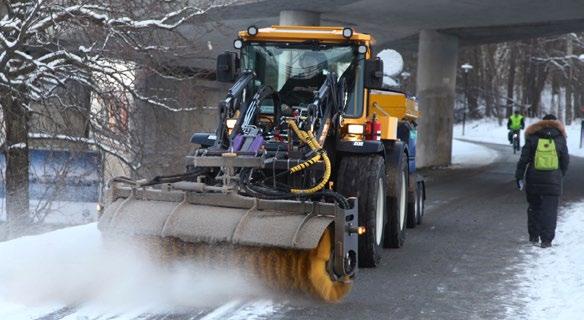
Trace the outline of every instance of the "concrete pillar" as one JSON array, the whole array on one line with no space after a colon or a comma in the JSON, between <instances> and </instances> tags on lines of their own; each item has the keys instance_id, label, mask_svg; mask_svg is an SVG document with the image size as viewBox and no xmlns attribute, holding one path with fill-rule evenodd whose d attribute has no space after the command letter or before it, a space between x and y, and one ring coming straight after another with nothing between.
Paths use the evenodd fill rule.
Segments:
<instances>
[{"instance_id":1,"label":"concrete pillar","mask_svg":"<svg viewBox=\"0 0 584 320\"><path fill-rule=\"evenodd\" d=\"M308 11L296 10L285 10L280 12L280 17L279 21L280 25L293 25L316 26L320 26L320 13Z\"/></svg>"},{"instance_id":2,"label":"concrete pillar","mask_svg":"<svg viewBox=\"0 0 584 320\"><path fill-rule=\"evenodd\" d=\"M145 96L155 96L159 98L168 98L167 104L175 108L194 108L194 110L186 111L170 111L161 107L148 104L138 100L134 109L130 113L130 128L138 150L142 150L135 160L141 164L138 176L147 178L157 175L166 175L184 172L185 168L185 157L193 148L189 138L196 132L214 132L217 125L217 106L219 101L224 98L231 84L227 84L199 79L195 79L188 81L175 81L143 70L137 76L138 80L136 86Z\"/></svg>"},{"instance_id":3,"label":"concrete pillar","mask_svg":"<svg viewBox=\"0 0 584 320\"><path fill-rule=\"evenodd\" d=\"M458 37L444 34L433 30L424 30L420 32L419 39L417 81L417 95L419 105L422 115L419 121L418 133L417 160L418 167L442 166L450 165L451 161L456 78L458 54Z\"/></svg>"}]
</instances>

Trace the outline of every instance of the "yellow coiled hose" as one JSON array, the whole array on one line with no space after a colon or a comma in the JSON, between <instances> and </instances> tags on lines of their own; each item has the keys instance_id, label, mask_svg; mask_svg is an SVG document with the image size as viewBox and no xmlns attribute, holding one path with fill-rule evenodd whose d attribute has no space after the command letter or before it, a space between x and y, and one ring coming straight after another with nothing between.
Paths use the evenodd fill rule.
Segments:
<instances>
[{"instance_id":1,"label":"yellow coiled hose","mask_svg":"<svg viewBox=\"0 0 584 320\"><path fill-rule=\"evenodd\" d=\"M291 173L295 173L303 170L316 163L321 159L321 155L319 154L318 154L306 161L293 167L289 170Z\"/></svg>"},{"instance_id":2,"label":"yellow coiled hose","mask_svg":"<svg viewBox=\"0 0 584 320\"><path fill-rule=\"evenodd\" d=\"M331 165L330 160L310 130L307 132L299 129L295 122L292 120L287 120L288 124L299 138L303 142L309 146L311 150L318 154L305 162L298 165L290 169L290 172L295 173L303 170L322 159L324 163L325 169L322 179L318 184L308 189L291 189L290 192L302 195L312 194L323 189L330 178L331 174Z\"/></svg>"}]
</instances>

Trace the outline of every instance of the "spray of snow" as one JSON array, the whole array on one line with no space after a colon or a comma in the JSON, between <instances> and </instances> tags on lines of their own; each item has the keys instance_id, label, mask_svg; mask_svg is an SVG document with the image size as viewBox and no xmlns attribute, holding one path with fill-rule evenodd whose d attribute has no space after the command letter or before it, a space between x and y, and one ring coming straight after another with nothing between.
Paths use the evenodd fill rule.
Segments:
<instances>
[{"instance_id":1,"label":"spray of snow","mask_svg":"<svg viewBox=\"0 0 584 320\"><path fill-rule=\"evenodd\" d=\"M133 248L117 246L115 250L105 250L95 223L82 226L69 228L39 236L21 238L0 244L0 315L0 319L12 319L29 318L65 306L83 304L84 308L94 310L93 315L118 309L120 313L138 310L137 312L173 312L178 310L208 307L222 304L233 299L247 299L259 296L261 290L231 270L221 270L195 265L191 262L162 267L149 259L141 252Z\"/></svg>"},{"instance_id":2,"label":"spray of snow","mask_svg":"<svg viewBox=\"0 0 584 320\"><path fill-rule=\"evenodd\" d=\"M550 249L542 249L534 246L523 255L523 262L520 266L521 271L517 279L520 283L519 288L510 299L516 302L513 307L507 308L508 319L528 319L532 320L545 319L567 320L576 319L581 319L584 312L584 254L584 203L574 204L562 210L562 215L558 224L554 246Z\"/></svg>"}]
</instances>

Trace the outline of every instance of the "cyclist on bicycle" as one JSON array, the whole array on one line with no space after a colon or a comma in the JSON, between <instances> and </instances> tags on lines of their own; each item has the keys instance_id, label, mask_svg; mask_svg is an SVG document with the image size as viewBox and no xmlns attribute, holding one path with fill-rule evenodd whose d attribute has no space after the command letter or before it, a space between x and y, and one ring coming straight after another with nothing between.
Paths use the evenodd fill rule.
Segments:
<instances>
[{"instance_id":1,"label":"cyclist on bicycle","mask_svg":"<svg viewBox=\"0 0 584 320\"><path fill-rule=\"evenodd\" d=\"M508 135L508 139L510 144L513 144L513 135L516 134L518 135L518 140L520 137L520 131L525 128L524 116L519 113L519 111L514 111L514 113L510 116L508 120L507 127L509 131Z\"/></svg>"}]
</instances>

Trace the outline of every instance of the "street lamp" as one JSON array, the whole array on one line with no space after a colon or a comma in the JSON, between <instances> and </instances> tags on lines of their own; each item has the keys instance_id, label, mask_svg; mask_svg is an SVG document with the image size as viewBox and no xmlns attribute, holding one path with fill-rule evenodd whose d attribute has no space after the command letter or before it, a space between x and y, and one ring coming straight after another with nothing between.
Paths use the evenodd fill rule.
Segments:
<instances>
[{"instance_id":1,"label":"street lamp","mask_svg":"<svg viewBox=\"0 0 584 320\"><path fill-rule=\"evenodd\" d=\"M473 68L473 66L467 62L460 67L463 71L464 93L464 108L462 126L462 134L464 137L465 133L465 128L466 116L468 109L468 74Z\"/></svg>"}]
</instances>

